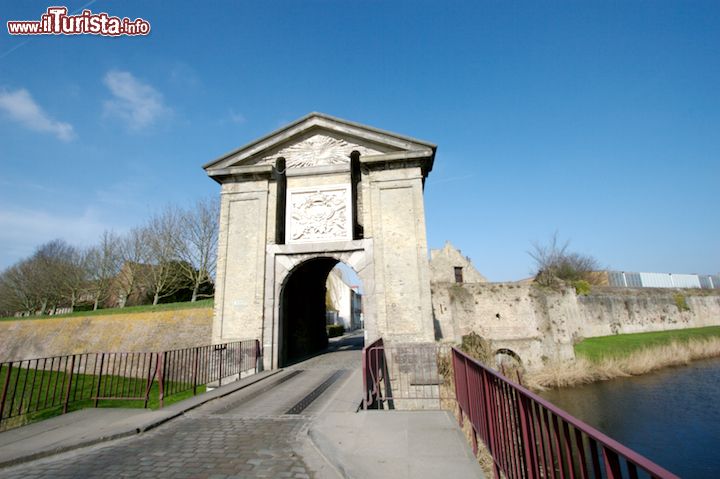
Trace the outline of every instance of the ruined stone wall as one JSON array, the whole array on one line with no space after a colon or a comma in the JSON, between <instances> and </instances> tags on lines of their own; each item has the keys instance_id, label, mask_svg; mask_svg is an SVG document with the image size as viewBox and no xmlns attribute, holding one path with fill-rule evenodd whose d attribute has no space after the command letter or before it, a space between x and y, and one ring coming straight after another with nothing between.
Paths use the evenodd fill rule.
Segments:
<instances>
[{"instance_id":1,"label":"ruined stone wall","mask_svg":"<svg viewBox=\"0 0 720 479\"><path fill-rule=\"evenodd\" d=\"M590 337L626 333L644 332L710 326L720 324L720 292L701 290L647 288L606 288L594 288L590 295L577 297L578 309L580 314L583 337ZM687 310L683 306L683 301L687 306Z\"/></svg>"},{"instance_id":2,"label":"ruined stone wall","mask_svg":"<svg viewBox=\"0 0 720 479\"><path fill-rule=\"evenodd\" d=\"M442 249L434 249L430 251L431 258L430 262L431 282L456 282L455 268L460 268L462 279L460 282L475 283L487 283L486 278L480 274L474 266L469 258L462 255L461 251L456 248L448 241Z\"/></svg>"},{"instance_id":3,"label":"ruined stone wall","mask_svg":"<svg viewBox=\"0 0 720 479\"><path fill-rule=\"evenodd\" d=\"M210 344L212 331L212 308L197 308L181 310L95 316L6 321L0 322L0 362L12 360L26 359L87 352L131 352L158 351Z\"/></svg>"},{"instance_id":4,"label":"ruined stone wall","mask_svg":"<svg viewBox=\"0 0 720 479\"><path fill-rule=\"evenodd\" d=\"M475 332L492 341L495 349L507 348L518 354L527 368L533 369L552 359L566 359L574 357L573 344L583 338L623 333L630 333L720 325L720 293L703 290L692 290L595 288L590 295L578 297L572 287L556 291L538 288L528 284L506 283L432 283L432 295L436 337L442 341L459 342L463 335ZM681 295L688 309L678 307L677 295Z\"/></svg>"}]
</instances>

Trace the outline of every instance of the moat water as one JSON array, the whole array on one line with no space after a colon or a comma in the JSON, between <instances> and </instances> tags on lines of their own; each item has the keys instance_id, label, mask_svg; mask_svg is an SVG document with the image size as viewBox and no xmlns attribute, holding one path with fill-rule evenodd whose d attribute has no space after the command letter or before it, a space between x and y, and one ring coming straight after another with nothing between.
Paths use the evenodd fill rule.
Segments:
<instances>
[{"instance_id":1,"label":"moat water","mask_svg":"<svg viewBox=\"0 0 720 479\"><path fill-rule=\"evenodd\" d=\"M683 478L720 478L720 359L695 362L687 366L667 369L640 377L622 378L588 385L545 392L541 395L566 411Z\"/></svg>"}]
</instances>

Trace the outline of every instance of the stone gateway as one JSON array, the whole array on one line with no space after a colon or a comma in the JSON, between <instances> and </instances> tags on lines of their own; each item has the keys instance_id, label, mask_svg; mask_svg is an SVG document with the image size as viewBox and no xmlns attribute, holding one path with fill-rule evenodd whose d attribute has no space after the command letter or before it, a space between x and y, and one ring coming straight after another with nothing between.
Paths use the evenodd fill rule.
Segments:
<instances>
[{"instance_id":1,"label":"stone gateway","mask_svg":"<svg viewBox=\"0 0 720 479\"><path fill-rule=\"evenodd\" d=\"M381 337L390 342L430 342L434 339L423 193L424 181L433 167L436 145L319 113L313 113L203 166L209 176L221 185L221 204L213 336L213 343L245 339L259 339L264 349L264 368L278 368L324 348L327 343L325 332L325 285L328 274L339 261L352 268L363 282L363 306L366 342Z\"/></svg>"}]
</instances>

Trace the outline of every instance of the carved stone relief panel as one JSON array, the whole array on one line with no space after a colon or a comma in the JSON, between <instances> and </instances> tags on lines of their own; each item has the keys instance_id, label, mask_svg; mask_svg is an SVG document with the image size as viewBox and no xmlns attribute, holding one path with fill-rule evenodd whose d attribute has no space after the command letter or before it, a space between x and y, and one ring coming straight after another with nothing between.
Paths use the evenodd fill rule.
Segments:
<instances>
[{"instance_id":1,"label":"carved stone relief panel","mask_svg":"<svg viewBox=\"0 0 720 479\"><path fill-rule=\"evenodd\" d=\"M290 188L287 193L286 242L293 243L352 240L352 222L351 193L349 184L343 185L325 185L321 187L305 188Z\"/></svg>"},{"instance_id":2,"label":"carved stone relief panel","mask_svg":"<svg viewBox=\"0 0 720 479\"><path fill-rule=\"evenodd\" d=\"M349 163L350 153L355 150L362 155L374 155L382 152L345 140L326 135L316 134L299 142L286 147L277 152L263 158L256 164L268 164L274 165L277 158L285 157L287 168L301 168L305 167L337 165Z\"/></svg>"}]
</instances>

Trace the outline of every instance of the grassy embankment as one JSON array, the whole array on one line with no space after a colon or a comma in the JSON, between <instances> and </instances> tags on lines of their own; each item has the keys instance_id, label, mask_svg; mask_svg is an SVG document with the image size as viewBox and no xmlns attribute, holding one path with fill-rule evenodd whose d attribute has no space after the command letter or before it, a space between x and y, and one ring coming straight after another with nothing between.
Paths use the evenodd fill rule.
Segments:
<instances>
[{"instance_id":1,"label":"grassy embankment","mask_svg":"<svg viewBox=\"0 0 720 479\"><path fill-rule=\"evenodd\" d=\"M55 394L59 398L64 395L65 372L49 371L38 371L37 374L24 370L20 372L15 368L7 384L26 384L21 393L15 397L14 404L15 409L23 405L23 410L27 410L27 406L36 411L6 419L0 425L1 430L37 421L62 414L62 405L49 407L53 403L52 398ZM202 301L160 304L155 306L147 305L91 311L82 311L56 316L39 316L20 318L12 317L0 318L0 321L14 321L28 319L41 319L96 316L177 310L213 307L213 299L201 300ZM72 396L79 398L91 398L95 393L97 386L97 377L92 375L75 375L73 378L74 384ZM126 396L131 391L145 391L145 379L114 377L103 377L101 390L105 389L105 384L111 382L116 391L127 391ZM144 400L99 400L99 407L117 407L140 408L144 407ZM158 386L156 380L151 387L148 404L148 408L155 409L159 407ZM94 406L94 399L82 399L69 403L68 410L72 411ZM164 398L165 405L183 400L193 395L192 389ZM1 367L0 372L0 388L4 385L8 367ZM205 392L205 386L198 386L198 393ZM16 377L20 373L20 378ZM7 411L2 415L7 415Z\"/></svg>"},{"instance_id":2,"label":"grassy embankment","mask_svg":"<svg viewBox=\"0 0 720 479\"><path fill-rule=\"evenodd\" d=\"M123 308L115 308L99 309L95 311L76 311L72 313L55 315L40 315L24 317L0 317L0 321L14 321L28 319L50 319L55 318L78 317L101 316L107 315L124 314L147 312L168 311L175 310L201 308L209 308L213 307L213 299L200 300L195 302L183 302L159 304L154 306L150 305L130 306Z\"/></svg>"},{"instance_id":3,"label":"grassy embankment","mask_svg":"<svg viewBox=\"0 0 720 479\"><path fill-rule=\"evenodd\" d=\"M541 390L547 388L565 387L610 379L644 374L664 367L684 365L694 360L716 357L720 357L720 326L645 333L625 334L585 339L575 346L576 357L575 361L549 364L541 370L526 376L526 384L531 388Z\"/></svg>"}]
</instances>

